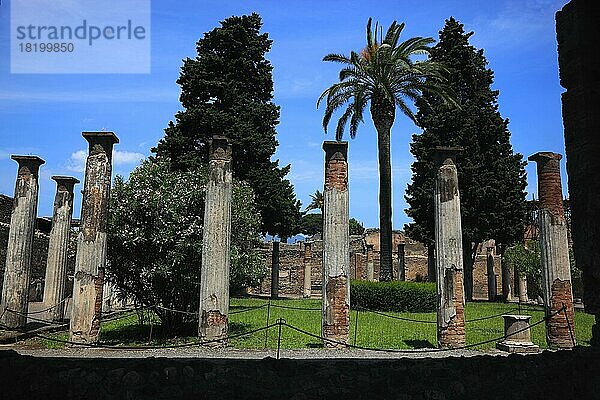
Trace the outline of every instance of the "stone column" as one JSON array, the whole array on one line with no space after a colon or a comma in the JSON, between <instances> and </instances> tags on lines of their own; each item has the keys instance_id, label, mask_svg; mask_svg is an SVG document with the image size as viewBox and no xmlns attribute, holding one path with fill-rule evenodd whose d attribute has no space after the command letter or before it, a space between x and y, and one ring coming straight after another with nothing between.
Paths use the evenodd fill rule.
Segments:
<instances>
[{"instance_id":1,"label":"stone column","mask_svg":"<svg viewBox=\"0 0 600 400\"><path fill-rule=\"evenodd\" d=\"M499 246L501 250L500 252L501 256L501 264L502 286L502 294L504 302L508 302L512 301L512 291L513 293L512 284L512 278L511 267L504 261L503 256L505 247L502 243Z\"/></svg>"},{"instance_id":2,"label":"stone column","mask_svg":"<svg viewBox=\"0 0 600 400\"><path fill-rule=\"evenodd\" d=\"M600 52L591 50L597 48L597 39L600 35L600 2L591 0L589 1L571 1L556 14L560 84L567 90L562 95L562 109L566 154L566 166L568 178L573 248L576 265L582 272L584 290L583 299L585 312L595 316L595 324L592 328L591 346L600 346L600 247L598 243L600 236L600 180L598 175L600 170L600 93L598 89L600 85Z\"/></svg>"},{"instance_id":3,"label":"stone column","mask_svg":"<svg viewBox=\"0 0 600 400\"><path fill-rule=\"evenodd\" d=\"M432 243L431 245L427 245L427 261L428 281L431 282L436 282L436 277L437 273L436 270L435 251L435 247Z\"/></svg>"},{"instance_id":4,"label":"stone column","mask_svg":"<svg viewBox=\"0 0 600 400\"><path fill-rule=\"evenodd\" d=\"M374 245L372 244L367 244L366 247L367 254L366 265L366 277L368 281L375 281L374 274L374 259L373 255L374 249Z\"/></svg>"},{"instance_id":5,"label":"stone column","mask_svg":"<svg viewBox=\"0 0 600 400\"><path fill-rule=\"evenodd\" d=\"M323 239L323 271L322 330L324 337L347 344L349 330L350 296L349 267L349 204L348 181L348 166L347 157L348 143L344 141L325 141L323 147L325 154L324 214ZM325 342L326 347L337 347L334 343Z\"/></svg>"},{"instance_id":6,"label":"stone column","mask_svg":"<svg viewBox=\"0 0 600 400\"><path fill-rule=\"evenodd\" d=\"M71 232L71 223L73 211L74 185L81 181L73 177L57 176L51 178L57 182L57 188L54 203L52 226L49 238L48 253L46 268L43 302L45 307L53 307L48 311L48 315L51 320L57 322L62 320L64 316L64 302L67 279L68 251Z\"/></svg>"},{"instance_id":7,"label":"stone column","mask_svg":"<svg viewBox=\"0 0 600 400\"><path fill-rule=\"evenodd\" d=\"M487 274L488 296L488 301L495 301L497 294L497 284L495 272L495 266L493 254L493 247L487 247Z\"/></svg>"},{"instance_id":8,"label":"stone column","mask_svg":"<svg viewBox=\"0 0 600 400\"><path fill-rule=\"evenodd\" d=\"M311 259L312 261L312 242L304 242L304 254L303 261L304 271L303 294L303 298L310 298L311 294L312 284L312 265Z\"/></svg>"},{"instance_id":9,"label":"stone column","mask_svg":"<svg viewBox=\"0 0 600 400\"><path fill-rule=\"evenodd\" d=\"M272 299L278 299L279 281L279 270L280 242L273 240L272 245L272 252L271 275L271 292L270 294Z\"/></svg>"},{"instance_id":10,"label":"stone column","mask_svg":"<svg viewBox=\"0 0 600 400\"><path fill-rule=\"evenodd\" d=\"M226 338L228 333L229 287L231 224L232 177L231 163L232 159L231 145L226 137L214 136L210 143L209 168L209 178L206 191L202 253L199 317L199 338L206 341ZM215 345L225 345L223 341Z\"/></svg>"},{"instance_id":11,"label":"stone column","mask_svg":"<svg viewBox=\"0 0 600 400\"><path fill-rule=\"evenodd\" d=\"M0 310L0 322L10 328L22 328L26 326L27 318L29 289L31 270L31 260L36 218L39 186L38 177L39 168L45 161L36 156L20 156L14 155L10 157L18 163L18 169L10 224ZM11 310L22 314L17 314L6 310Z\"/></svg>"},{"instance_id":12,"label":"stone column","mask_svg":"<svg viewBox=\"0 0 600 400\"><path fill-rule=\"evenodd\" d=\"M399 273L398 278L401 282L406 280L406 275L405 277L406 272L405 270L406 266L405 255L405 243L399 243L397 247L398 249L398 269Z\"/></svg>"},{"instance_id":13,"label":"stone column","mask_svg":"<svg viewBox=\"0 0 600 400\"><path fill-rule=\"evenodd\" d=\"M553 316L546 320L546 334L549 347L554 348L572 348L574 344L571 335L574 335L573 314L574 314L566 220L564 214L562 189L560 171L560 162L562 155L550 152L539 152L529 157L529 160L537 163L538 186L538 195L540 203L539 220L539 231L541 254L543 291L546 313ZM557 313L564 305L566 309L566 318L564 312Z\"/></svg>"},{"instance_id":14,"label":"stone column","mask_svg":"<svg viewBox=\"0 0 600 400\"><path fill-rule=\"evenodd\" d=\"M437 147L435 152L438 168L434 193L436 262L438 301L437 317L438 327L438 343L441 348L453 348L463 346L465 341L463 278L463 259L460 199L457 172L455 161L460 148Z\"/></svg>"},{"instance_id":15,"label":"stone column","mask_svg":"<svg viewBox=\"0 0 600 400\"><path fill-rule=\"evenodd\" d=\"M527 283L527 279L526 275L519 271L517 271L517 280L518 290L519 302L523 303L528 302Z\"/></svg>"},{"instance_id":16,"label":"stone column","mask_svg":"<svg viewBox=\"0 0 600 400\"><path fill-rule=\"evenodd\" d=\"M102 307L104 271L106 263L107 242L106 225L110 195L113 145L119 142L117 136L112 132L83 132L83 137L89 142L89 149L86 166L80 229L77 240L77 248L73 292L73 303L70 324L70 340L79 343L96 343L99 339L100 323Z\"/></svg>"}]
</instances>

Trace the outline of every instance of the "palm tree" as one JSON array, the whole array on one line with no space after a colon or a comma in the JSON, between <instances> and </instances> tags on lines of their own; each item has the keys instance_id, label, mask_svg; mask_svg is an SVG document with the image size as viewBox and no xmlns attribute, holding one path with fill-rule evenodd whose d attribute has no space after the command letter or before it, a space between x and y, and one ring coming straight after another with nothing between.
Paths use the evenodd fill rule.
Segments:
<instances>
[{"instance_id":1,"label":"palm tree","mask_svg":"<svg viewBox=\"0 0 600 400\"><path fill-rule=\"evenodd\" d=\"M322 213L324 202L323 194L321 191L317 190L314 194L310 195L311 199L311 203L307 206L305 212L316 209L321 210Z\"/></svg>"},{"instance_id":2,"label":"palm tree","mask_svg":"<svg viewBox=\"0 0 600 400\"><path fill-rule=\"evenodd\" d=\"M425 93L429 93L451 105L457 105L445 83L444 75L448 72L441 64L428 60L414 60L414 56L428 55L433 38L414 37L399 43L400 35L405 25L393 21L384 38L377 39L378 24L375 25L375 34L371 29L372 21L370 17L367 24L367 46L359 53L352 51L349 57L338 54L329 54L322 60L342 63L343 67L339 73L339 81L323 92L317 102L318 108L322 99L326 99L326 106L323 122L325 133L335 111L346 106L337 123L336 132L336 140L341 140L347 123L349 122L351 139L356 136L359 123L363 122L363 113L369 103L371 116L378 135L378 150L380 182L379 189L381 280L392 280L392 223L390 142L391 128L395 119L396 107L417 124L416 117L410 106Z\"/></svg>"}]
</instances>

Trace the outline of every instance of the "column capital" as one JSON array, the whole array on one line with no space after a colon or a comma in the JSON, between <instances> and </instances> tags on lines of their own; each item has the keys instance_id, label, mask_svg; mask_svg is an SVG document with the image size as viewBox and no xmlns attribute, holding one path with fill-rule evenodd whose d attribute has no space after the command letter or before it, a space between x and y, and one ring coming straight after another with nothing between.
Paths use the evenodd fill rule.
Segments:
<instances>
[{"instance_id":1,"label":"column capital","mask_svg":"<svg viewBox=\"0 0 600 400\"><path fill-rule=\"evenodd\" d=\"M227 137L219 135L215 135L208 141L209 145L209 160L219 160L230 161L232 158L232 148L231 141Z\"/></svg>"},{"instance_id":2,"label":"column capital","mask_svg":"<svg viewBox=\"0 0 600 400\"><path fill-rule=\"evenodd\" d=\"M82 136L88 141L89 147L89 156L95 155L101 153L107 154L108 158L112 160L112 149L114 144L119 143L119 139L114 132L106 131L88 131L86 132L82 132Z\"/></svg>"},{"instance_id":3,"label":"column capital","mask_svg":"<svg viewBox=\"0 0 600 400\"><path fill-rule=\"evenodd\" d=\"M115 144L119 143L119 140L115 133L110 131L83 131L82 136L91 144L102 143L106 142L111 144Z\"/></svg>"},{"instance_id":4,"label":"column capital","mask_svg":"<svg viewBox=\"0 0 600 400\"><path fill-rule=\"evenodd\" d=\"M462 147L437 146L433 150L433 158L437 166L439 167L443 165L456 165L457 160L465 148Z\"/></svg>"},{"instance_id":5,"label":"column capital","mask_svg":"<svg viewBox=\"0 0 600 400\"><path fill-rule=\"evenodd\" d=\"M77 178L73 177L65 176L52 176L51 179L55 181L57 183L57 187L63 187L68 191L72 193L73 191L74 186L80 182Z\"/></svg>"},{"instance_id":6,"label":"column capital","mask_svg":"<svg viewBox=\"0 0 600 400\"><path fill-rule=\"evenodd\" d=\"M23 167L27 167L30 172L37 175L40 166L46 162L38 156L16 155L11 155L11 159L15 160L19 165L19 169Z\"/></svg>"},{"instance_id":7,"label":"column capital","mask_svg":"<svg viewBox=\"0 0 600 400\"><path fill-rule=\"evenodd\" d=\"M334 159L348 162L347 161L348 141L323 141L323 149L326 154L326 163Z\"/></svg>"},{"instance_id":8,"label":"column capital","mask_svg":"<svg viewBox=\"0 0 600 400\"><path fill-rule=\"evenodd\" d=\"M558 153L550 152L538 152L528 157L528 161L531 161L539 163L545 163L551 160L556 160L560 161L562 159L562 155Z\"/></svg>"}]
</instances>

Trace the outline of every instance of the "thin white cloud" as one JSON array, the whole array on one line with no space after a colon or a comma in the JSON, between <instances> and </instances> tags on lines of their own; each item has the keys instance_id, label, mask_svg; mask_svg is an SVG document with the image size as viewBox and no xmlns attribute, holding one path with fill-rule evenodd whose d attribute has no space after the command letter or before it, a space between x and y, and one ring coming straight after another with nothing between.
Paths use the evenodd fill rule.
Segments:
<instances>
[{"instance_id":1,"label":"thin white cloud","mask_svg":"<svg viewBox=\"0 0 600 400\"><path fill-rule=\"evenodd\" d=\"M137 152L114 150L113 153L113 165L116 166L129 165L138 163L145 159L145 155ZM66 168L71 171L81 173L85 171L85 165L88 154L86 150L79 150L73 153L72 153L67 163Z\"/></svg>"},{"instance_id":2,"label":"thin white cloud","mask_svg":"<svg viewBox=\"0 0 600 400\"><path fill-rule=\"evenodd\" d=\"M473 43L479 47L500 47L511 48L531 42L532 37L546 36L549 40L554 40L554 14L566 4L567 0L508 0L500 12L490 16L483 16L478 18L466 25L466 30L474 30Z\"/></svg>"},{"instance_id":3,"label":"thin white cloud","mask_svg":"<svg viewBox=\"0 0 600 400\"><path fill-rule=\"evenodd\" d=\"M128 165L138 163L142 161L146 157L142 154L137 152L122 151L116 150L113 153L113 164L117 166L124 165Z\"/></svg>"},{"instance_id":4,"label":"thin white cloud","mask_svg":"<svg viewBox=\"0 0 600 400\"><path fill-rule=\"evenodd\" d=\"M178 101L179 93L179 89L159 89L155 90L141 89L140 90L133 89L124 91L120 90L104 91L62 91L53 91L49 92L41 91L20 91L0 90L0 101L23 102L128 102L151 102Z\"/></svg>"}]
</instances>

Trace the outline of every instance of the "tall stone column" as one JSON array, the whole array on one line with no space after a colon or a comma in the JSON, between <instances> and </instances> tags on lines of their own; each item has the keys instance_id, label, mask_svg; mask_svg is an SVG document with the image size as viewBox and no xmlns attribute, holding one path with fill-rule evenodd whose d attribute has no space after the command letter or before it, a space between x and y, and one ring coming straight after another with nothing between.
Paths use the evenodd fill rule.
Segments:
<instances>
[{"instance_id":1,"label":"tall stone column","mask_svg":"<svg viewBox=\"0 0 600 400\"><path fill-rule=\"evenodd\" d=\"M64 306L65 292L67 280L68 250L71 231L71 224L73 209L74 185L80 182L74 177L54 176L51 178L57 182L57 188L54 203L52 226L49 238L48 253L45 278L43 302L46 307L53 307L48 311L49 317L52 321L62 321L64 314Z\"/></svg>"},{"instance_id":2,"label":"tall stone column","mask_svg":"<svg viewBox=\"0 0 600 400\"><path fill-rule=\"evenodd\" d=\"M435 226L435 237L438 304L437 312L438 344L441 348L455 348L465 345L463 266L462 234L460 206L460 199L456 163L456 158L461 148L437 147L435 155L438 167L436 178L434 194Z\"/></svg>"},{"instance_id":3,"label":"tall stone column","mask_svg":"<svg viewBox=\"0 0 600 400\"><path fill-rule=\"evenodd\" d=\"M112 153L114 144L120 142L114 132L83 132L83 136L88 142L89 148L86 166L80 229L77 240L77 248L73 292L73 303L70 324L70 340L79 343L96 343L99 339L100 323L102 308L104 271L106 263L107 241L106 226L110 196L112 165Z\"/></svg>"},{"instance_id":4,"label":"tall stone column","mask_svg":"<svg viewBox=\"0 0 600 400\"><path fill-rule=\"evenodd\" d=\"M437 277L435 256L435 246L432 244L428 245L427 246L427 261L428 281L431 282L436 282Z\"/></svg>"},{"instance_id":5,"label":"tall stone column","mask_svg":"<svg viewBox=\"0 0 600 400\"><path fill-rule=\"evenodd\" d=\"M499 246L501 250L500 252L501 256L501 264L502 286L502 294L504 302L508 302L512 301L512 293L513 293L511 268L509 264L505 262L503 257L505 246L504 244L500 244Z\"/></svg>"},{"instance_id":6,"label":"tall stone column","mask_svg":"<svg viewBox=\"0 0 600 400\"><path fill-rule=\"evenodd\" d=\"M231 224L232 174L231 166L232 156L231 145L226 137L215 136L210 143L209 168L209 178L206 191L202 253L199 317L199 337L203 340L213 340L226 338L228 333L229 287ZM224 341L216 344L224 345Z\"/></svg>"},{"instance_id":7,"label":"tall stone column","mask_svg":"<svg viewBox=\"0 0 600 400\"><path fill-rule=\"evenodd\" d=\"M367 256L366 275L367 281L375 281L374 274L374 258L373 260L374 245L372 244L367 244L366 246Z\"/></svg>"},{"instance_id":8,"label":"tall stone column","mask_svg":"<svg viewBox=\"0 0 600 400\"><path fill-rule=\"evenodd\" d=\"M495 301L497 294L497 284L495 272L495 266L493 254L493 247L487 247L487 257L486 261L487 273L488 301Z\"/></svg>"},{"instance_id":9,"label":"tall stone column","mask_svg":"<svg viewBox=\"0 0 600 400\"><path fill-rule=\"evenodd\" d=\"M272 245L272 252L271 275L271 291L270 295L272 299L278 299L279 283L279 270L280 242L273 240Z\"/></svg>"},{"instance_id":10,"label":"tall stone column","mask_svg":"<svg viewBox=\"0 0 600 400\"><path fill-rule=\"evenodd\" d=\"M591 0L587 1L575 0L568 3L556 14L560 84L567 90L562 95L562 107L568 178L573 248L576 264L582 272L584 290L583 299L586 313L594 315L596 323L592 328L591 346L600 346L600 248L598 244L600 237L600 182L598 175L600 168L600 83L600 52L591 49L597 49L597 39L600 35L600 2Z\"/></svg>"},{"instance_id":11,"label":"tall stone column","mask_svg":"<svg viewBox=\"0 0 600 400\"><path fill-rule=\"evenodd\" d=\"M21 328L26 326L27 318L29 289L31 270L31 260L36 218L39 186L38 169L45 161L36 156L20 156L14 155L10 157L18 163L18 169L10 224L0 310L0 322L10 328Z\"/></svg>"},{"instance_id":12,"label":"tall stone column","mask_svg":"<svg viewBox=\"0 0 600 400\"><path fill-rule=\"evenodd\" d=\"M521 272L517 271L518 290L519 302L523 303L528 302L527 282L527 278L526 275Z\"/></svg>"},{"instance_id":13,"label":"tall stone column","mask_svg":"<svg viewBox=\"0 0 600 400\"><path fill-rule=\"evenodd\" d=\"M397 247L398 249L398 278L401 282L406 280L406 275L405 267L406 269L405 248L405 243L399 243Z\"/></svg>"},{"instance_id":14,"label":"tall stone column","mask_svg":"<svg viewBox=\"0 0 600 400\"><path fill-rule=\"evenodd\" d=\"M550 152L539 152L529 157L529 160L537 163L538 184L538 195L540 203L539 220L539 231L541 254L543 291L546 313L553 316L546 320L546 334L549 347L554 348L570 348L574 346L571 335L574 335L573 315L574 315L567 231L567 226L564 214L562 189L560 171L560 162L562 155ZM566 314L558 311L564 306L566 307Z\"/></svg>"},{"instance_id":15,"label":"tall stone column","mask_svg":"<svg viewBox=\"0 0 600 400\"><path fill-rule=\"evenodd\" d=\"M349 204L348 181L348 164L347 157L348 143L344 141L325 141L323 147L325 154L325 169L323 231L323 271L322 330L324 337L347 344L349 329L350 308L349 255ZM326 347L339 347L332 343L325 342Z\"/></svg>"},{"instance_id":16,"label":"tall stone column","mask_svg":"<svg viewBox=\"0 0 600 400\"><path fill-rule=\"evenodd\" d=\"M312 284L312 242L304 242L304 251L303 264L304 268L303 295L304 298L310 298L311 294Z\"/></svg>"}]
</instances>

